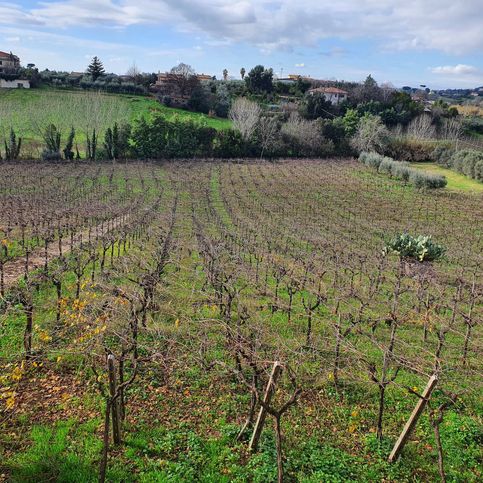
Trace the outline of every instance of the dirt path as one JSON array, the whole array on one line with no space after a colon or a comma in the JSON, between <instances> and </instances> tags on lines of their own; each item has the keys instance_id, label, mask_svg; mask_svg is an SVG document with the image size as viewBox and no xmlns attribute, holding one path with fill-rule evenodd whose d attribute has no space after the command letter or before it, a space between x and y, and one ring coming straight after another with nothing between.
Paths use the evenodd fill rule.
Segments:
<instances>
[{"instance_id":1,"label":"dirt path","mask_svg":"<svg viewBox=\"0 0 483 483\"><path fill-rule=\"evenodd\" d=\"M22 256L4 264L4 283L6 289L16 284L25 273L26 257ZM43 267L46 259L44 247L38 247L29 254L28 267L30 271ZM94 237L97 231L98 236L102 236L109 232L108 226L112 227L111 230L119 227L122 223L122 217L117 217L112 225L106 222L95 227L91 228L91 236ZM47 263L60 256L59 240L55 240L48 245L47 250ZM80 244L81 240L86 241L89 235L89 228L74 236L72 247L76 247ZM71 241L70 237L62 238L61 249L63 255L67 255L71 250Z\"/></svg>"}]
</instances>

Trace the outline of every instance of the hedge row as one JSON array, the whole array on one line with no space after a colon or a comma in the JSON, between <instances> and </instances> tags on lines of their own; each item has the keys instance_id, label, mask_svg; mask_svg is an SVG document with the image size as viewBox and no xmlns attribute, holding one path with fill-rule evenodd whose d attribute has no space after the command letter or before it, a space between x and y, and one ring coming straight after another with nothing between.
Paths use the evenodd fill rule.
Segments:
<instances>
[{"instance_id":1,"label":"hedge row","mask_svg":"<svg viewBox=\"0 0 483 483\"><path fill-rule=\"evenodd\" d=\"M449 148L440 147L433 150L433 158L437 164L447 167L474 179L483 183L483 152L469 149L457 151Z\"/></svg>"},{"instance_id":2,"label":"hedge row","mask_svg":"<svg viewBox=\"0 0 483 483\"><path fill-rule=\"evenodd\" d=\"M405 162L397 161L389 157L373 152L362 152L359 157L359 161L381 173L386 174L391 177L402 180L406 183L411 184L419 189L423 188L432 189L442 188L446 186L447 182L446 178L443 176L427 174L409 167L409 163Z\"/></svg>"}]
</instances>

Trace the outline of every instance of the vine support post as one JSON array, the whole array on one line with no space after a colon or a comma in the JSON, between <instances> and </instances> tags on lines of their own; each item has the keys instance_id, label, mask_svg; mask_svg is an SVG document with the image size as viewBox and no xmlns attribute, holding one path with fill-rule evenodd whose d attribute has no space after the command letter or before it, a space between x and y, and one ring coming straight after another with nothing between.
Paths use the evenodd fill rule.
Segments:
<instances>
[{"instance_id":1,"label":"vine support post","mask_svg":"<svg viewBox=\"0 0 483 483\"><path fill-rule=\"evenodd\" d=\"M428 402L432 392L436 385L438 380L437 374L433 374L429 380L420 398L412 412L392 450L388 459L389 462L393 462L397 460L417 422Z\"/></svg>"},{"instance_id":2,"label":"vine support post","mask_svg":"<svg viewBox=\"0 0 483 483\"><path fill-rule=\"evenodd\" d=\"M259 440L261 435L266 418L267 412L266 408L269 404L272 398L276 384L282 371L282 365L279 361L274 362L271 374L265 390L263 400L265 404L261 407L255 424L252 436L249 443L249 451L256 451L258 447Z\"/></svg>"},{"instance_id":3,"label":"vine support post","mask_svg":"<svg viewBox=\"0 0 483 483\"><path fill-rule=\"evenodd\" d=\"M120 423L121 425L120 410L119 399L116 376L115 365L115 358L113 354L109 354L108 359L108 367L109 385L111 405L112 418L113 436L113 441L115 445L121 444L121 430Z\"/></svg>"}]
</instances>

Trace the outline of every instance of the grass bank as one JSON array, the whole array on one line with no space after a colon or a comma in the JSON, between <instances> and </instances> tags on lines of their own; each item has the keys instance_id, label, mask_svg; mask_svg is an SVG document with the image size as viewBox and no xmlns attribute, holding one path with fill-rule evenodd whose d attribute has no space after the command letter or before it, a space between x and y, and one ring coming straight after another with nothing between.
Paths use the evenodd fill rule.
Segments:
<instances>
[{"instance_id":1,"label":"grass bank","mask_svg":"<svg viewBox=\"0 0 483 483\"><path fill-rule=\"evenodd\" d=\"M448 190L461 191L476 193L483 193L483 184L464 175L457 173L454 171L440 166L434 163L427 163L412 163L411 166L429 173L443 175L446 177L448 182L447 187Z\"/></svg>"}]
</instances>

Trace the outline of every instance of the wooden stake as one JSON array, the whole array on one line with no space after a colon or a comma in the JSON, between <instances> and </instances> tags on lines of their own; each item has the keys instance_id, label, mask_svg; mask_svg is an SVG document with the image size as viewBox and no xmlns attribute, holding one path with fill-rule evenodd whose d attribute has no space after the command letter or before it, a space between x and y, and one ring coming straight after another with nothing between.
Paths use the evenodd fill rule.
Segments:
<instances>
[{"instance_id":1,"label":"wooden stake","mask_svg":"<svg viewBox=\"0 0 483 483\"><path fill-rule=\"evenodd\" d=\"M388 459L389 462L394 462L398 458L418 420L424 409L438 380L436 375L433 375L429 380L423 392L422 396L417 403L411 415L405 425Z\"/></svg>"},{"instance_id":2,"label":"wooden stake","mask_svg":"<svg viewBox=\"0 0 483 483\"><path fill-rule=\"evenodd\" d=\"M265 391L263 400L265 405L269 405L274 392L275 386L280 375L282 370L282 366L280 362L276 361L273 366L271 374ZM264 425L267 413L266 409L263 405L260 409L251 439L250 438L249 449L251 451L256 451L257 449L262 430Z\"/></svg>"},{"instance_id":3,"label":"wooden stake","mask_svg":"<svg viewBox=\"0 0 483 483\"><path fill-rule=\"evenodd\" d=\"M121 443L120 415L119 406L119 399L118 394L116 398L117 386L115 367L115 360L114 355L110 354L108 357L108 367L109 383L111 403L112 403L111 410L112 414L113 436L113 441L116 445Z\"/></svg>"}]
</instances>

